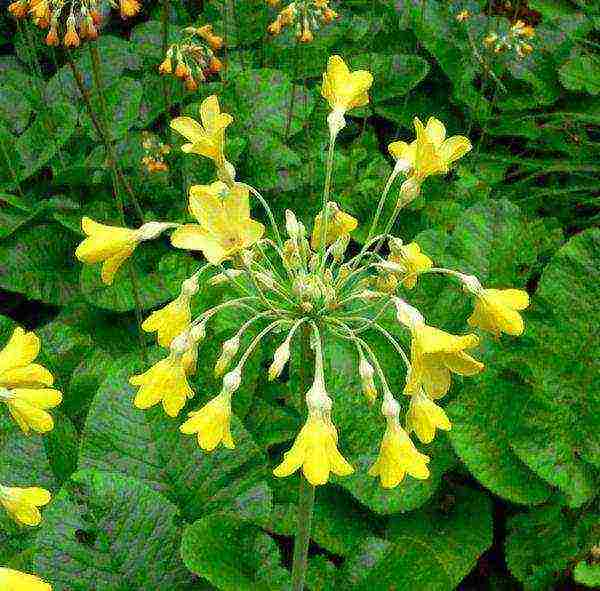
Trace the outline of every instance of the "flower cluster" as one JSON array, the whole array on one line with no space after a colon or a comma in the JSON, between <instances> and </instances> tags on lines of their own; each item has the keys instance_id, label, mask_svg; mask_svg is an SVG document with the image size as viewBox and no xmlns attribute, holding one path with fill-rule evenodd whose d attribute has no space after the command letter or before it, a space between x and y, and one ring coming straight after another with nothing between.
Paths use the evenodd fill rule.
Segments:
<instances>
[{"instance_id":1,"label":"flower cluster","mask_svg":"<svg viewBox=\"0 0 600 591\"><path fill-rule=\"evenodd\" d=\"M514 49L518 57L522 58L533 52L533 47L529 42L535 35L535 29L521 20L517 20L508 30L506 33L500 34L493 32L487 35L483 41L484 45L495 53L503 53Z\"/></svg>"},{"instance_id":2,"label":"flower cluster","mask_svg":"<svg viewBox=\"0 0 600 591\"><path fill-rule=\"evenodd\" d=\"M144 155L141 160L148 173L163 172L168 171L169 168L167 164L164 160L164 157L170 153L172 147L160 141L156 135L150 132L144 131L142 134L142 147L144 151Z\"/></svg>"},{"instance_id":3,"label":"flower cluster","mask_svg":"<svg viewBox=\"0 0 600 591\"><path fill-rule=\"evenodd\" d=\"M57 46L61 43L68 48L78 47L82 40L92 40L98 37L99 29L102 19L99 9L99 0L36 0L17 0L9 5L9 10L15 18L22 19L30 15L37 26L48 31L46 38L46 44L50 46ZM118 8L123 19L135 16L140 10L141 6L139 0L109 0L112 7Z\"/></svg>"},{"instance_id":4,"label":"flower cluster","mask_svg":"<svg viewBox=\"0 0 600 591\"><path fill-rule=\"evenodd\" d=\"M309 43L313 41L314 37L313 31L318 31L323 24L327 24L338 18L339 14L329 7L329 0L297 0L292 2L279 12L276 20L269 25L268 30L270 34L275 36L279 34L288 27L295 29L295 35L299 42L304 43ZM281 0L267 0L268 4L273 7L279 6Z\"/></svg>"},{"instance_id":5,"label":"flower cluster","mask_svg":"<svg viewBox=\"0 0 600 591\"><path fill-rule=\"evenodd\" d=\"M385 428L378 455L368 472L386 487L397 487L407 473L420 480L429 477L429 457L417 449L411 438L412 432L423 445L431 442L437 431L452 427L439 401L450 390L452 375L471 376L483 371L483 364L471 355L480 342L476 333L454 335L427 324L423 314L403 299L426 273L441 274L459 282L476 301L468 325L495 334L521 335L524 323L519 312L529 305L526 291L484 288L476 277L436 266L415 241L407 244L391 233L400 211L418 195L428 176L448 174L451 165L472 149L467 137L447 136L445 126L433 116L424 124L415 117L416 138L412 142L394 141L387 147L395 162L381 196L367 236L358 253L349 258L345 253L358 222L331 199L336 138L345 126L347 111L368 104L373 75L365 71L350 71L341 56L330 57L320 91L332 110L327 118L330 138L322 203L310 232L290 209L285 213L285 236L277 225L267 202L257 189L236 179L236 171L225 156L225 131L234 118L222 112L216 95L202 101L199 122L189 117L178 117L170 125L187 140L181 150L213 160L216 180L189 188L189 210L194 223L176 224L153 222L138 229L107 227L84 217L83 228L88 237L77 249L77 256L86 263L103 262L103 280L111 282L119 265L132 254L138 243L172 228L171 241L174 247L202 253L207 261L183 282L178 297L153 313L141 324L144 331L157 333L158 344L165 349L164 357L146 371L129 379L136 388L133 404L142 410L161 404L168 416L176 417L195 395L189 379L196 371L199 349L212 320L226 308L239 315L239 328L223 343L213 373L223 379L220 392L186 417L179 430L195 437L205 451L236 446L231 430L232 400L242 381L245 364L268 334L279 340L268 373L268 380L278 379L290 359L294 340L300 340L305 354L300 363L315 365L311 386L305 384L306 422L273 474L283 478L301 469L311 485L326 484L331 473L344 477L355 470L339 449L338 431L333 422L336 407L327 387L324 352L333 340L346 340L356 352L357 374L366 398L371 404L380 396ZM392 346L407 369L403 397L395 397L370 337L379 334ZM238 293L192 318L192 301L201 290L226 284ZM411 339L408 352L380 319L386 310L394 310L398 325ZM380 220L393 185L403 175L392 215L385 221ZM270 230L251 216L251 196L265 209Z\"/></svg>"},{"instance_id":6,"label":"flower cluster","mask_svg":"<svg viewBox=\"0 0 600 591\"><path fill-rule=\"evenodd\" d=\"M159 72L164 75L172 74L183 81L187 90L194 91L198 89L198 81L203 82L208 76L219 73L222 68L222 62L216 57L215 52L223 47L223 39L214 33L212 25L208 24L201 27L186 27L180 33L179 40L168 48L166 55L159 67Z\"/></svg>"}]
</instances>

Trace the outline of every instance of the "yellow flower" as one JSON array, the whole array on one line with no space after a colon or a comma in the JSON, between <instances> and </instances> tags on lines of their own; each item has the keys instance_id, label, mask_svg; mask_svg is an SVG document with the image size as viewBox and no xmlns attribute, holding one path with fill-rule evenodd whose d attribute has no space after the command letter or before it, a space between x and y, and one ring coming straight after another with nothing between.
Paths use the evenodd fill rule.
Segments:
<instances>
[{"instance_id":1,"label":"yellow flower","mask_svg":"<svg viewBox=\"0 0 600 591\"><path fill-rule=\"evenodd\" d=\"M36 526L40 524L42 519L40 511L38 507L46 505L50 501L51 497L50 493L45 489L37 487L31 487L25 488L0 486L0 504L2 504L10 516L17 522L24 525L32 526Z\"/></svg>"},{"instance_id":2,"label":"yellow flower","mask_svg":"<svg viewBox=\"0 0 600 591\"><path fill-rule=\"evenodd\" d=\"M134 400L134 405L140 409L147 409L161 402L166 413L172 417L176 417L185 404L187 399L192 398L194 394L187 381L184 355L172 351L169 356L153 365L149 370L144 373L130 377L129 383L140 387Z\"/></svg>"},{"instance_id":3,"label":"yellow flower","mask_svg":"<svg viewBox=\"0 0 600 591\"><path fill-rule=\"evenodd\" d=\"M172 234L171 241L174 246L190 250L201 250L208 261L214 264L218 264L238 252L255 244L264 234L264 225L250 218L249 193L244 187L237 185L230 189L223 183L218 181L209 185L195 185L190 188L190 196L189 209L193 216L198 220L199 224L187 224L180 227Z\"/></svg>"},{"instance_id":4,"label":"yellow flower","mask_svg":"<svg viewBox=\"0 0 600 591\"><path fill-rule=\"evenodd\" d=\"M191 317L190 298L182 293L178 298L151 314L142 324L142 329L147 332L158 332L158 343L164 347L169 347L174 337L181 333L190 325Z\"/></svg>"},{"instance_id":5,"label":"yellow flower","mask_svg":"<svg viewBox=\"0 0 600 591\"><path fill-rule=\"evenodd\" d=\"M384 488L394 488L403 481L406 473L417 479L427 479L430 473L427 464L430 460L428 456L420 453L415 447L406 431L399 424L397 418L389 417L387 422L387 426L381 444L378 458L369 470L369 474L375 477L379 476L381 484Z\"/></svg>"},{"instance_id":6,"label":"yellow flower","mask_svg":"<svg viewBox=\"0 0 600 591\"><path fill-rule=\"evenodd\" d=\"M350 234L358 226L358 222L355 218L341 210L336 202L328 202L327 230L325 240L326 245L330 245L339 238ZM319 250L321 243L323 216L322 210L315 218L311 240L311 245L314 250Z\"/></svg>"},{"instance_id":7,"label":"yellow flower","mask_svg":"<svg viewBox=\"0 0 600 591\"><path fill-rule=\"evenodd\" d=\"M497 336L502 332L516 336L522 335L524 328L524 322L518 311L526 309L529 304L529 297L526 291L515 289L481 289L478 293L473 312L467 321L470 326L478 327L491 332Z\"/></svg>"},{"instance_id":8,"label":"yellow flower","mask_svg":"<svg viewBox=\"0 0 600 591\"><path fill-rule=\"evenodd\" d=\"M34 575L29 574L7 568L0 567L0 588L3 591L52 591L51 585Z\"/></svg>"},{"instance_id":9,"label":"yellow flower","mask_svg":"<svg viewBox=\"0 0 600 591\"><path fill-rule=\"evenodd\" d=\"M346 460L337 449L337 431L329 418L322 411L314 410L309 410L309 415L307 421L298 435L291 449L284 454L284 460L273 472L275 476L282 477L289 476L301 467L307 480L314 486L327 483L330 471L340 476L345 476L353 473L354 469Z\"/></svg>"},{"instance_id":10,"label":"yellow flower","mask_svg":"<svg viewBox=\"0 0 600 591\"><path fill-rule=\"evenodd\" d=\"M373 80L372 74L366 71L360 70L350 72L343 59L338 55L334 55L329 58L327 66L327 71L323 74L322 95L328 102L332 109L344 112L353 108L363 106L369 103L368 91L372 84Z\"/></svg>"},{"instance_id":11,"label":"yellow flower","mask_svg":"<svg viewBox=\"0 0 600 591\"><path fill-rule=\"evenodd\" d=\"M221 113L217 96L211 95L202 102L200 109L201 124L189 117L179 117L170 122L171 127L186 138L190 142L182 146L183 152L198 154L212 159L220 169L225 164L224 147L225 128L233 122L232 116L226 113Z\"/></svg>"},{"instance_id":12,"label":"yellow flower","mask_svg":"<svg viewBox=\"0 0 600 591\"><path fill-rule=\"evenodd\" d=\"M35 388L53 385L53 376L47 369L38 364L32 363L40 352L40 340L33 332L25 332L22 328L17 327L6 345L0 352L0 387L9 389L17 387L23 388L30 387Z\"/></svg>"},{"instance_id":13,"label":"yellow flower","mask_svg":"<svg viewBox=\"0 0 600 591\"><path fill-rule=\"evenodd\" d=\"M32 388L18 388L9 390L0 391L0 397L7 405L10 413L23 432L29 434L30 429L38 433L45 433L52 430L54 426L54 422L52 417L45 409L53 408L60 404L62 400L62 395L60 391L49 388L30 389Z\"/></svg>"},{"instance_id":14,"label":"yellow flower","mask_svg":"<svg viewBox=\"0 0 600 591\"><path fill-rule=\"evenodd\" d=\"M430 443L434 438L436 429L450 430L451 424L446 414L442 408L438 406L421 390L412 395L409 408L406 419L408 432L414 431L419 439L423 443Z\"/></svg>"},{"instance_id":15,"label":"yellow flower","mask_svg":"<svg viewBox=\"0 0 600 591\"><path fill-rule=\"evenodd\" d=\"M453 136L446 139L446 130L444 124L435 118L430 117L425 128L419 119L415 117L414 122L417 137L411 144L401 141L392 142L388 147L390 153L402 167L408 171L410 176L420 183L431 175L447 173L450 165L471 150L472 146L468 138L461 136Z\"/></svg>"},{"instance_id":16,"label":"yellow flower","mask_svg":"<svg viewBox=\"0 0 600 591\"><path fill-rule=\"evenodd\" d=\"M188 420L181 425L179 429L183 434L197 434L198 443L201 448L207 451L213 451L221 442L226 448L233 449L235 445L232 438L230 427L231 413L231 394L227 392L223 392L207 403L200 410L189 413Z\"/></svg>"},{"instance_id":17,"label":"yellow flower","mask_svg":"<svg viewBox=\"0 0 600 591\"><path fill-rule=\"evenodd\" d=\"M420 246L415 242L405 245L393 246L388 261L399 264L405 269L405 274L402 280L403 285L408 289L412 289L416 285L419 274L433 266L433 262L428 256L421 252Z\"/></svg>"},{"instance_id":18,"label":"yellow flower","mask_svg":"<svg viewBox=\"0 0 600 591\"><path fill-rule=\"evenodd\" d=\"M416 324L412 330L411 357L411 368L404 393L412 394L422 387L430 398L436 399L442 397L448 392L451 382L451 371L460 375L472 376L483 370L484 365L463 351L476 347L480 343L477 336L473 334L458 336L450 334L425 324Z\"/></svg>"},{"instance_id":19,"label":"yellow flower","mask_svg":"<svg viewBox=\"0 0 600 591\"><path fill-rule=\"evenodd\" d=\"M87 236L77 247L75 254L78 259L87 264L103 262L101 274L102 280L107 286L112 284L116 273L122 264L133 252L140 240L138 230L101 224L85 216L82 220L82 228Z\"/></svg>"}]
</instances>

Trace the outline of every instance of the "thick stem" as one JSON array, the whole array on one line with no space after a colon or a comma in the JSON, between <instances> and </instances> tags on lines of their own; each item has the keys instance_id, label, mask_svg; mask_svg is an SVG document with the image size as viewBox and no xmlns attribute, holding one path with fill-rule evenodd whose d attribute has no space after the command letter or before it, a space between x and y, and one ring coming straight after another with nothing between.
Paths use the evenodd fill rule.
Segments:
<instances>
[{"instance_id":1,"label":"thick stem","mask_svg":"<svg viewBox=\"0 0 600 591\"><path fill-rule=\"evenodd\" d=\"M315 496L315 487L307 481L301 473L298 499L297 518L297 528L295 538L292 569L292 591L303 591L307 568L308 553ZM299 371L301 396L311 387L306 367L310 367L313 353L310 346L310 327L306 324L302 327L301 340L301 354Z\"/></svg>"}]
</instances>

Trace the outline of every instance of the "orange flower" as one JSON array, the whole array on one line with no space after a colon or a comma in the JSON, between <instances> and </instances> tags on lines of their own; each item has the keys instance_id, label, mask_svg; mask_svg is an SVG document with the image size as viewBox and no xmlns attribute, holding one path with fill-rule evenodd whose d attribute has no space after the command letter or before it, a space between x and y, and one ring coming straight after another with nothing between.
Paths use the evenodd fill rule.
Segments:
<instances>
[{"instance_id":1,"label":"orange flower","mask_svg":"<svg viewBox=\"0 0 600 591\"><path fill-rule=\"evenodd\" d=\"M139 0L120 0L120 14L122 19L130 18L138 14L141 8Z\"/></svg>"},{"instance_id":2,"label":"orange flower","mask_svg":"<svg viewBox=\"0 0 600 591\"><path fill-rule=\"evenodd\" d=\"M8 8L9 11L15 18L20 19L24 18L27 16L29 5L27 0L18 0L10 4Z\"/></svg>"},{"instance_id":3,"label":"orange flower","mask_svg":"<svg viewBox=\"0 0 600 591\"><path fill-rule=\"evenodd\" d=\"M52 24L48 33L46 37L45 41L48 46L58 46L59 44L59 39L57 29L55 24Z\"/></svg>"}]
</instances>

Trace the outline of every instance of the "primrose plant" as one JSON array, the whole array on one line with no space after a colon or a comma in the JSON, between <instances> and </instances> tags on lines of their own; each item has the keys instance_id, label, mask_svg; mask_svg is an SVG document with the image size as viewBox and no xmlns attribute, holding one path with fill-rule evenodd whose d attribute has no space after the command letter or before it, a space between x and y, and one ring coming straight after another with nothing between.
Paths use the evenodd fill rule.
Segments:
<instances>
[{"instance_id":1,"label":"primrose plant","mask_svg":"<svg viewBox=\"0 0 600 591\"><path fill-rule=\"evenodd\" d=\"M216 95L202 101L199 122L189 117L177 117L170 126L188 140L181 148L185 153L212 159L217 179L211 184L190 186L189 209L195 223L149 222L136 229L108 226L84 217L81 224L87 236L75 253L85 263L102 263L102 279L110 285L121 265L141 243L170 230L173 247L202 252L207 262L183 282L177 298L149 316L142 324L143 330L157 333L158 343L167 350L164 359L129 380L137 389L133 405L144 410L161 403L168 417L177 417L187 401L195 396L187 378L196 371L197 353L210 322L225 309L235 309L242 319L238 331L224 342L214 370L222 379L222 391L187 417L180 427L182 434L196 435L200 448L209 452L221 445L232 449L236 446L230 428L232 398L241 385L245 365L267 334L282 335L267 373L270 380L278 379L290 358L293 340L299 339L303 363L315 369L302 392L306 405L306 422L273 474L281 478L302 470L292 588L303 589L315 486L327 483L331 473L344 477L355 470L343 455L333 419L336 409L327 389L324 351L335 338L350 342L356 352L356 367L367 401L374 402L379 396L385 428L378 456L368 472L387 488L399 486L406 474L418 479L428 479L430 458L415 447L412 434L423 444L431 443L438 429L449 430L452 424L437 401L449 391L452 373L470 376L482 371L484 365L469 354L480 342L476 334L454 335L427 324L425 316L404 299L423 273L443 274L460 283L475 302L468 324L493 333L522 334L524 324L519 312L529 305L526 291L483 287L476 277L436 266L414 241L407 244L391 233L400 211L418 195L427 176L447 174L451 165L472 148L466 136L447 137L444 125L432 116L425 125L415 117L416 139L410 143L395 141L388 146L395 164L387 180L363 245L355 256L346 256L351 234L358 222L330 199L336 139L346 124L345 113L368 103L372 77L368 71L350 71L341 57L331 56L324 74L321 93L332 109L327 119L330 136L322 203L310 233L291 210L286 211L285 228L278 228L268 203L257 189L236 179L236 171L224 154L225 132L234 119L221 111ZM405 405L393 394L375 346L369 343L369 334L377 333L390 343L406 368ZM191 302L201 288L226 282L238 293L192 319ZM395 310L398 323L411 335L411 347L408 353L380 321L388 308ZM271 229L267 236L264 225L250 216L250 196L264 208ZM398 177L402 179L390 219L382 219L386 201Z\"/></svg>"}]
</instances>

